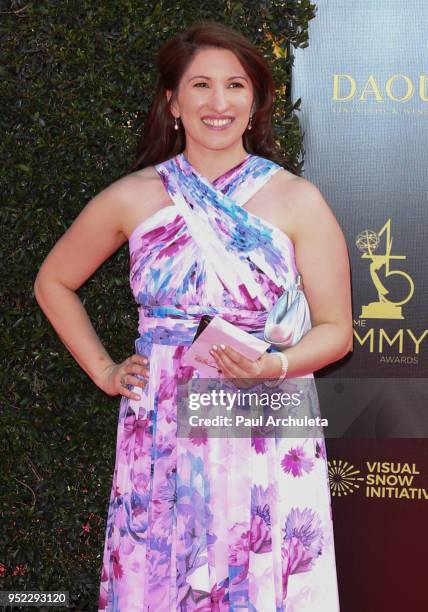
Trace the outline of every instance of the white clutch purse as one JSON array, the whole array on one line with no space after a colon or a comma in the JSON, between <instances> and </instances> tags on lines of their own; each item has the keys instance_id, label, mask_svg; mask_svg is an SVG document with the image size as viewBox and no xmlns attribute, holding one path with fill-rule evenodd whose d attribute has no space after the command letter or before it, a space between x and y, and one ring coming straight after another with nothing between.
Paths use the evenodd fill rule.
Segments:
<instances>
[{"instance_id":1,"label":"white clutch purse","mask_svg":"<svg viewBox=\"0 0 428 612\"><path fill-rule=\"evenodd\" d=\"M301 338L311 327L309 308L303 289L302 278L298 273L295 283L286 291L281 295L270 312L266 321L264 329L264 340L278 349L282 349L296 344Z\"/></svg>"}]
</instances>

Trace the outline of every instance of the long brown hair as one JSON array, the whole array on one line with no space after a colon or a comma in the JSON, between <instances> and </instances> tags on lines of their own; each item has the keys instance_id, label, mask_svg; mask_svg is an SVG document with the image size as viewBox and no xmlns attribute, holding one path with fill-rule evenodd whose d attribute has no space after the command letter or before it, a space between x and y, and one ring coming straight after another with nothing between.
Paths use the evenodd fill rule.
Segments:
<instances>
[{"instance_id":1,"label":"long brown hair","mask_svg":"<svg viewBox=\"0 0 428 612\"><path fill-rule=\"evenodd\" d=\"M177 93L180 81L196 52L202 48L215 47L230 50L235 54L253 83L255 111L253 115L251 131L246 130L243 135L243 146L248 153L267 158L285 167L294 174L300 174L297 169L281 151L276 143L272 122L273 108L275 97L275 85L268 64L252 43L239 32L226 25L210 20L202 20L194 24L188 29L167 41L158 52L157 65L159 74L156 93L150 110L142 129L142 134L136 150L136 159L127 171L129 173L166 160L182 152L185 147L185 131L180 120L178 130L174 130L174 119L170 111L170 105ZM166 90L172 90L172 95L169 102L166 97Z\"/></svg>"}]
</instances>

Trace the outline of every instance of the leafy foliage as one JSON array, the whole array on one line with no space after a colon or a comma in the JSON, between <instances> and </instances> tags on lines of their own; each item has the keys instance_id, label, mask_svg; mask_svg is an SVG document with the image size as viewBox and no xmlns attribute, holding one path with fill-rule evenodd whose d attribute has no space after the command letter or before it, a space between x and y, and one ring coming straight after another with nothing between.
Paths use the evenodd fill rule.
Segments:
<instances>
[{"instance_id":1,"label":"leafy foliage","mask_svg":"<svg viewBox=\"0 0 428 612\"><path fill-rule=\"evenodd\" d=\"M42 313L33 295L34 279L44 258L89 200L123 174L132 161L141 125L147 113L156 80L155 61L157 49L170 37L201 18L216 19L237 28L250 38L269 61L277 87L275 126L281 146L297 161L302 155L302 140L295 106L288 101L294 48L308 45L308 23L315 15L315 6L307 0L202 1L79 0L0 0L0 32L2 43L2 62L0 66L0 93L2 101L0 152L4 161L0 170L2 201L0 219L6 233L0 247L4 263L1 270L0 297L2 307L1 432L3 466L1 477L0 589L43 590L69 590L74 609L96 609L107 508L113 470L119 398L109 398L98 389L74 361ZM114 360L121 361L132 352L137 326L137 312L128 283L128 251L123 246L77 291L100 337Z\"/></svg>"}]
</instances>

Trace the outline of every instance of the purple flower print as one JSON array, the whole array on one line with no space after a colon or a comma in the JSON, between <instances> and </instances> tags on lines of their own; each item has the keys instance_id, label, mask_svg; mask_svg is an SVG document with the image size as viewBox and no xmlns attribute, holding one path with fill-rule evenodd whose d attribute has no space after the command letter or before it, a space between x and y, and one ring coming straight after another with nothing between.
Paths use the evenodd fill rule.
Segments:
<instances>
[{"instance_id":1,"label":"purple flower print","mask_svg":"<svg viewBox=\"0 0 428 612\"><path fill-rule=\"evenodd\" d=\"M302 510L293 507L286 519L284 529L284 540L287 541L293 538L297 538L306 549L310 551L315 556L321 555L322 545L322 529L320 519L316 513L308 507Z\"/></svg>"},{"instance_id":2,"label":"purple flower print","mask_svg":"<svg viewBox=\"0 0 428 612\"><path fill-rule=\"evenodd\" d=\"M143 445L144 433L147 426L147 419L137 419L134 411L125 417L124 422L124 431L123 438L121 446L121 451L124 455L128 455L131 449L131 442L134 437L136 438L135 442L139 445Z\"/></svg>"},{"instance_id":3,"label":"purple flower print","mask_svg":"<svg viewBox=\"0 0 428 612\"><path fill-rule=\"evenodd\" d=\"M188 501L188 503L180 496L183 486L178 490L179 498L177 506L177 511L181 518L185 527L185 533L181 539L178 548L184 552L188 552L197 547L201 541L204 547L208 538L207 528L204 522L205 516L205 512L209 512L203 498L198 492L194 491Z\"/></svg>"},{"instance_id":4,"label":"purple flower print","mask_svg":"<svg viewBox=\"0 0 428 612\"><path fill-rule=\"evenodd\" d=\"M293 538L285 543L284 542L281 550L282 566L282 576L283 598L286 600L288 588L288 580L290 575L293 574L308 571L311 569L313 560L312 554L303 547L302 543L295 538Z\"/></svg>"},{"instance_id":5,"label":"purple flower print","mask_svg":"<svg viewBox=\"0 0 428 612\"><path fill-rule=\"evenodd\" d=\"M321 522L319 518L315 512L308 508L301 510L297 508L292 508L286 519L284 530L285 533L281 550L283 567L283 574L282 578L283 588L283 597L285 598L287 593L288 581L289 575L308 571L312 569L315 560L322 552L322 539L323 541Z\"/></svg>"},{"instance_id":6,"label":"purple flower print","mask_svg":"<svg viewBox=\"0 0 428 612\"><path fill-rule=\"evenodd\" d=\"M251 443L252 446L257 454L265 454L266 452L266 439L262 437L256 436L252 436Z\"/></svg>"},{"instance_id":7,"label":"purple flower print","mask_svg":"<svg viewBox=\"0 0 428 612\"><path fill-rule=\"evenodd\" d=\"M170 538L164 537L150 537L150 556L147 560L148 588L150 595L150 604L149 608L155 610L165 610L165 584L171 583L168 577L169 563L171 552L171 545ZM131 609L129 604L119 609L124 610Z\"/></svg>"},{"instance_id":8,"label":"purple flower print","mask_svg":"<svg viewBox=\"0 0 428 612\"><path fill-rule=\"evenodd\" d=\"M160 375L160 379L158 393L158 399L159 403L173 400L175 392L176 383L173 375L172 377L166 370L162 368Z\"/></svg>"},{"instance_id":9,"label":"purple flower print","mask_svg":"<svg viewBox=\"0 0 428 612\"><path fill-rule=\"evenodd\" d=\"M262 553L271 551L272 547L271 532L269 527L260 515L256 515L252 517L251 523L250 544L250 550L256 553Z\"/></svg>"},{"instance_id":10,"label":"purple flower print","mask_svg":"<svg viewBox=\"0 0 428 612\"><path fill-rule=\"evenodd\" d=\"M265 490L259 485L253 485L251 492L251 521L250 544L250 550L257 553L261 553L271 551L272 547L271 534L270 499L270 493L269 489Z\"/></svg>"},{"instance_id":11,"label":"purple flower print","mask_svg":"<svg viewBox=\"0 0 428 612\"><path fill-rule=\"evenodd\" d=\"M320 458L325 460L327 458L325 444L324 440L320 439L319 440L315 440L315 456L316 458Z\"/></svg>"},{"instance_id":12,"label":"purple flower print","mask_svg":"<svg viewBox=\"0 0 428 612\"><path fill-rule=\"evenodd\" d=\"M230 609L228 601L223 601L227 591L225 587L221 587L216 583L213 587L211 591L210 597L211 601L211 606L210 610L214 612L226 612Z\"/></svg>"},{"instance_id":13,"label":"purple flower print","mask_svg":"<svg viewBox=\"0 0 428 612\"><path fill-rule=\"evenodd\" d=\"M199 446L207 443L208 436L207 435L207 431L205 427L199 427L195 426L190 428L189 438L193 444Z\"/></svg>"},{"instance_id":14,"label":"purple flower print","mask_svg":"<svg viewBox=\"0 0 428 612\"><path fill-rule=\"evenodd\" d=\"M131 523L134 524L138 523L138 516L146 514L149 503L150 496L148 491L141 493L137 492L136 490L132 490L130 500L130 515ZM128 501L124 499L126 508L128 509Z\"/></svg>"},{"instance_id":15,"label":"purple flower print","mask_svg":"<svg viewBox=\"0 0 428 612\"><path fill-rule=\"evenodd\" d=\"M249 533L244 523L236 523L229 529L230 539L230 548L229 563L234 566L240 566L248 562L249 542Z\"/></svg>"},{"instance_id":16,"label":"purple flower print","mask_svg":"<svg viewBox=\"0 0 428 612\"><path fill-rule=\"evenodd\" d=\"M135 471L134 483L134 487L135 491L141 494L147 493L149 489L150 485L150 474L149 476L150 468L150 462L149 457L146 463L149 467L143 472L139 472Z\"/></svg>"},{"instance_id":17,"label":"purple flower print","mask_svg":"<svg viewBox=\"0 0 428 612\"><path fill-rule=\"evenodd\" d=\"M102 574L100 580L100 588L98 606L100 610L106 609L108 598L108 593L106 585L104 583L108 584L108 575L105 564L103 564Z\"/></svg>"},{"instance_id":18,"label":"purple flower print","mask_svg":"<svg viewBox=\"0 0 428 612\"><path fill-rule=\"evenodd\" d=\"M195 612L228 612L230 609L229 600L223 601L227 591L225 587L219 587L217 583L213 587L210 594L199 603L195 608Z\"/></svg>"},{"instance_id":19,"label":"purple flower print","mask_svg":"<svg viewBox=\"0 0 428 612\"><path fill-rule=\"evenodd\" d=\"M123 575L123 570L122 566L120 562L120 554L119 547L117 547L112 551L111 556L112 563L113 571L113 572L115 579L120 579Z\"/></svg>"},{"instance_id":20,"label":"purple flower print","mask_svg":"<svg viewBox=\"0 0 428 612\"><path fill-rule=\"evenodd\" d=\"M124 538L123 543L121 547L121 551L123 555L130 555L134 552L135 548L136 547L131 538L128 534ZM139 563L135 562L137 567L139 567Z\"/></svg>"},{"instance_id":21,"label":"purple flower print","mask_svg":"<svg viewBox=\"0 0 428 612\"><path fill-rule=\"evenodd\" d=\"M238 584L246 579L248 573L249 561L250 539L250 532L246 528L246 524L242 523L235 523L229 530L230 543L229 548L229 558L228 556L229 565L232 566L230 573L232 584Z\"/></svg>"},{"instance_id":22,"label":"purple flower print","mask_svg":"<svg viewBox=\"0 0 428 612\"><path fill-rule=\"evenodd\" d=\"M275 491L274 487L270 486L266 490L260 485L253 485L251 491L251 512L252 516L259 515L267 525L271 526L270 511L270 503L274 495Z\"/></svg>"},{"instance_id":23,"label":"purple flower print","mask_svg":"<svg viewBox=\"0 0 428 612\"><path fill-rule=\"evenodd\" d=\"M314 463L313 459L307 457L305 452L301 446L299 446L290 449L284 456L281 462L281 465L285 473L291 473L295 477L300 477L303 475L303 471L308 472L312 469Z\"/></svg>"},{"instance_id":24,"label":"purple flower print","mask_svg":"<svg viewBox=\"0 0 428 612\"><path fill-rule=\"evenodd\" d=\"M256 426L252 427L252 437L251 442L252 446L257 454L265 454L267 451L267 439L274 437L274 433L275 427L263 425L264 426Z\"/></svg>"},{"instance_id":25,"label":"purple flower print","mask_svg":"<svg viewBox=\"0 0 428 612\"><path fill-rule=\"evenodd\" d=\"M177 496L176 493L176 488L175 473L165 473L164 478L154 490L153 495L153 514L154 518L166 511L171 512L173 511Z\"/></svg>"}]
</instances>

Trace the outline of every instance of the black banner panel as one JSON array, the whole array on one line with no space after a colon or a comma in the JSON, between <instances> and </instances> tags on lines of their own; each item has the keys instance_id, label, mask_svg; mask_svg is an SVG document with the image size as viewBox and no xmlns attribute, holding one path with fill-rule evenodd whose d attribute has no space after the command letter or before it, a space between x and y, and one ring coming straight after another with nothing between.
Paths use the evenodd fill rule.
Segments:
<instances>
[{"instance_id":1,"label":"black banner panel","mask_svg":"<svg viewBox=\"0 0 428 612\"><path fill-rule=\"evenodd\" d=\"M341 609L346 612L425 609L425 596L423 551L428 540L428 372L427 259L428 205L428 46L427 41L428 3L424 0L362 0L353 3L340 0L318 0L316 17L310 22L308 48L294 50L292 100L302 99L299 116L304 136L305 162L304 176L319 187L343 229L348 247L352 273L354 351L348 357L316 374L319 381L328 379L332 383L320 389L321 407L340 434L327 439Z\"/></svg>"}]
</instances>

